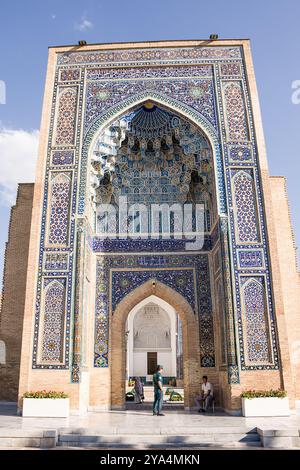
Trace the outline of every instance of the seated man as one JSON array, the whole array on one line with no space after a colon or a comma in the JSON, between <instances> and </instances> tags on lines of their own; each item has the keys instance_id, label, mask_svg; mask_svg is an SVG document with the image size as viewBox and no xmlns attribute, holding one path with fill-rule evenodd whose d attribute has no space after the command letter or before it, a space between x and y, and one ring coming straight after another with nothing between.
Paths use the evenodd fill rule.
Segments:
<instances>
[{"instance_id":1,"label":"seated man","mask_svg":"<svg viewBox=\"0 0 300 470\"><path fill-rule=\"evenodd\" d=\"M201 395L196 397L195 399L195 403L198 408L198 412L206 412L208 409L213 399L213 387L211 383L208 380L207 376L203 376L203 382L201 386Z\"/></svg>"}]
</instances>

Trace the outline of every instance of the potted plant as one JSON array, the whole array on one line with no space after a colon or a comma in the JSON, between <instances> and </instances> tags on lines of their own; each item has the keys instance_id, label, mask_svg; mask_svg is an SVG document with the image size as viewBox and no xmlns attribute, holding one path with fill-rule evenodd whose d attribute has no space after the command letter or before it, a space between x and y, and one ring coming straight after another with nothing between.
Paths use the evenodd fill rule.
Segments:
<instances>
[{"instance_id":1,"label":"potted plant","mask_svg":"<svg viewBox=\"0 0 300 470\"><path fill-rule=\"evenodd\" d=\"M280 416L290 416L289 403L286 391L280 389L276 390L259 391L251 390L245 391L241 394L242 404L242 412L243 416L247 417Z\"/></svg>"},{"instance_id":2,"label":"potted plant","mask_svg":"<svg viewBox=\"0 0 300 470\"><path fill-rule=\"evenodd\" d=\"M49 391L43 390L34 392L30 391L24 393L23 398L23 406L22 413L23 417L69 417L69 399L67 394L63 392Z\"/></svg>"}]
</instances>

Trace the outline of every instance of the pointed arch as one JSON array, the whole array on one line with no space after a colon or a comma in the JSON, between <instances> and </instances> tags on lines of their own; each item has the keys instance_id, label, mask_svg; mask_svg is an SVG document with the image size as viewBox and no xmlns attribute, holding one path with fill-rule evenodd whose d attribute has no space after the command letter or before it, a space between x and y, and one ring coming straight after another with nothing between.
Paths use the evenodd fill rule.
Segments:
<instances>
[{"instance_id":1,"label":"pointed arch","mask_svg":"<svg viewBox=\"0 0 300 470\"><path fill-rule=\"evenodd\" d=\"M146 282L129 293L120 301L112 315L110 333L110 347L111 353L110 358L111 382L113 385L111 391L111 400L112 408L123 408L125 401L125 392L126 364L125 351L126 347L125 329L127 317L134 307L139 304L150 295L154 295L166 302L174 308L179 315L182 323L183 341L184 373L185 407L189 408L193 406L193 399L198 392L200 380L200 350L198 320L192 308L186 299L176 291L170 287L153 279L151 279Z\"/></svg>"},{"instance_id":2,"label":"pointed arch","mask_svg":"<svg viewBox=\"0 0 300 470\"><path fill-rule=\"evenodd\" d=\"M71 180L71 178L70 174L61 172L55 172L50 176L52 176L51 181L52 184L60 184L67 183L69 184Z\"/></svg>"},{"instance_id":3,"label":"pointed arch","mask_svg":"<svg viewBox=\"0 0 300 470\"><path fill-rule=\"evenodd\" d=\"M216 183L217 205L219 214L224 214L227 212L226 205L226 198L223 166L220 143L217 130L212 125L203 115L189 106L171 97L167 96L160 92L150 90L146 90L128 98L111 107L94 120L89 127L86 132L83 143L81 159L81 164L79 190L79 196L78 213L83 214L85 209L87 185L87 170L89 158L89 153L98 135L102 131L119 117L127 112L148 101L152 101L156 104L165 108L169 111L174 112L180 116L188 120L196 126L203 132L209 143L212 151L214 164L214 175Z\"/></svg>"}]
</instances>

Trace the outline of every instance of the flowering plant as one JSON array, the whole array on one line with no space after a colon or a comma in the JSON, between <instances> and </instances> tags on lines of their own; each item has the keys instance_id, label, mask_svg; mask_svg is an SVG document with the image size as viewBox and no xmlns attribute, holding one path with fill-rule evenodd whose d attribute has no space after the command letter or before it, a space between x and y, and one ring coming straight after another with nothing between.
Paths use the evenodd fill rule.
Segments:
<instances>
[{"instance_id":1,"label":"flowering plant","mask_svg":"<svg viewBox=\"0 0 300 470\"><path fill-rule=\"evenodd\" d=\"M26 392L23 394L23 398L51 398L55 399L62 398L68 398L68 395L64 392L50 391L43 390L39 391L30 391Z\"/></svg>"},{"instance_id":2,"label":"flowering plant","mask_svg":"<svg viewBox=\"0 0 300 470\"><path fill-rule=\"evenodd\" d=\"M268 398L270 397L283 398L287 396L287 392L284 390L280 389L276 390L270 389L271 390L259 391L251 390L245 391L240 394L241 398L246 398L250 399L255 398Z\"/></svg>"}]
</instances>

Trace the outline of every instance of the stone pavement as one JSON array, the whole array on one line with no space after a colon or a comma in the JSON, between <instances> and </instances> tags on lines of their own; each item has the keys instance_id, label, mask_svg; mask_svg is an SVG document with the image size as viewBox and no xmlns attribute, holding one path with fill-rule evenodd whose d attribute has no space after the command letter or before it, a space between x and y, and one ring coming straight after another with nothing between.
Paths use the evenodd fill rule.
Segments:
<instances>
[{"instance_id":1,"label":"stone pavement","mask_svg":"<svg viewBox=\"0 0 300 470\"><path fill-rule=\"evenodd\" d=\"M223 448L265 447L294 448L300 445L299 439L300 417L295 415L287 418L247 418L228 415L218 410L214 413L202 414L180 410L166 410L164 417L153 416L151 410L136 410L91 412L81 416L71 416L67 418L23 418L17 415L15 406L0 406L0 447L10 448L23 447L36 447L49 448L57 446L67 447L112 448L200 448L204 447Z\"/></svg>"}]
</instances>

